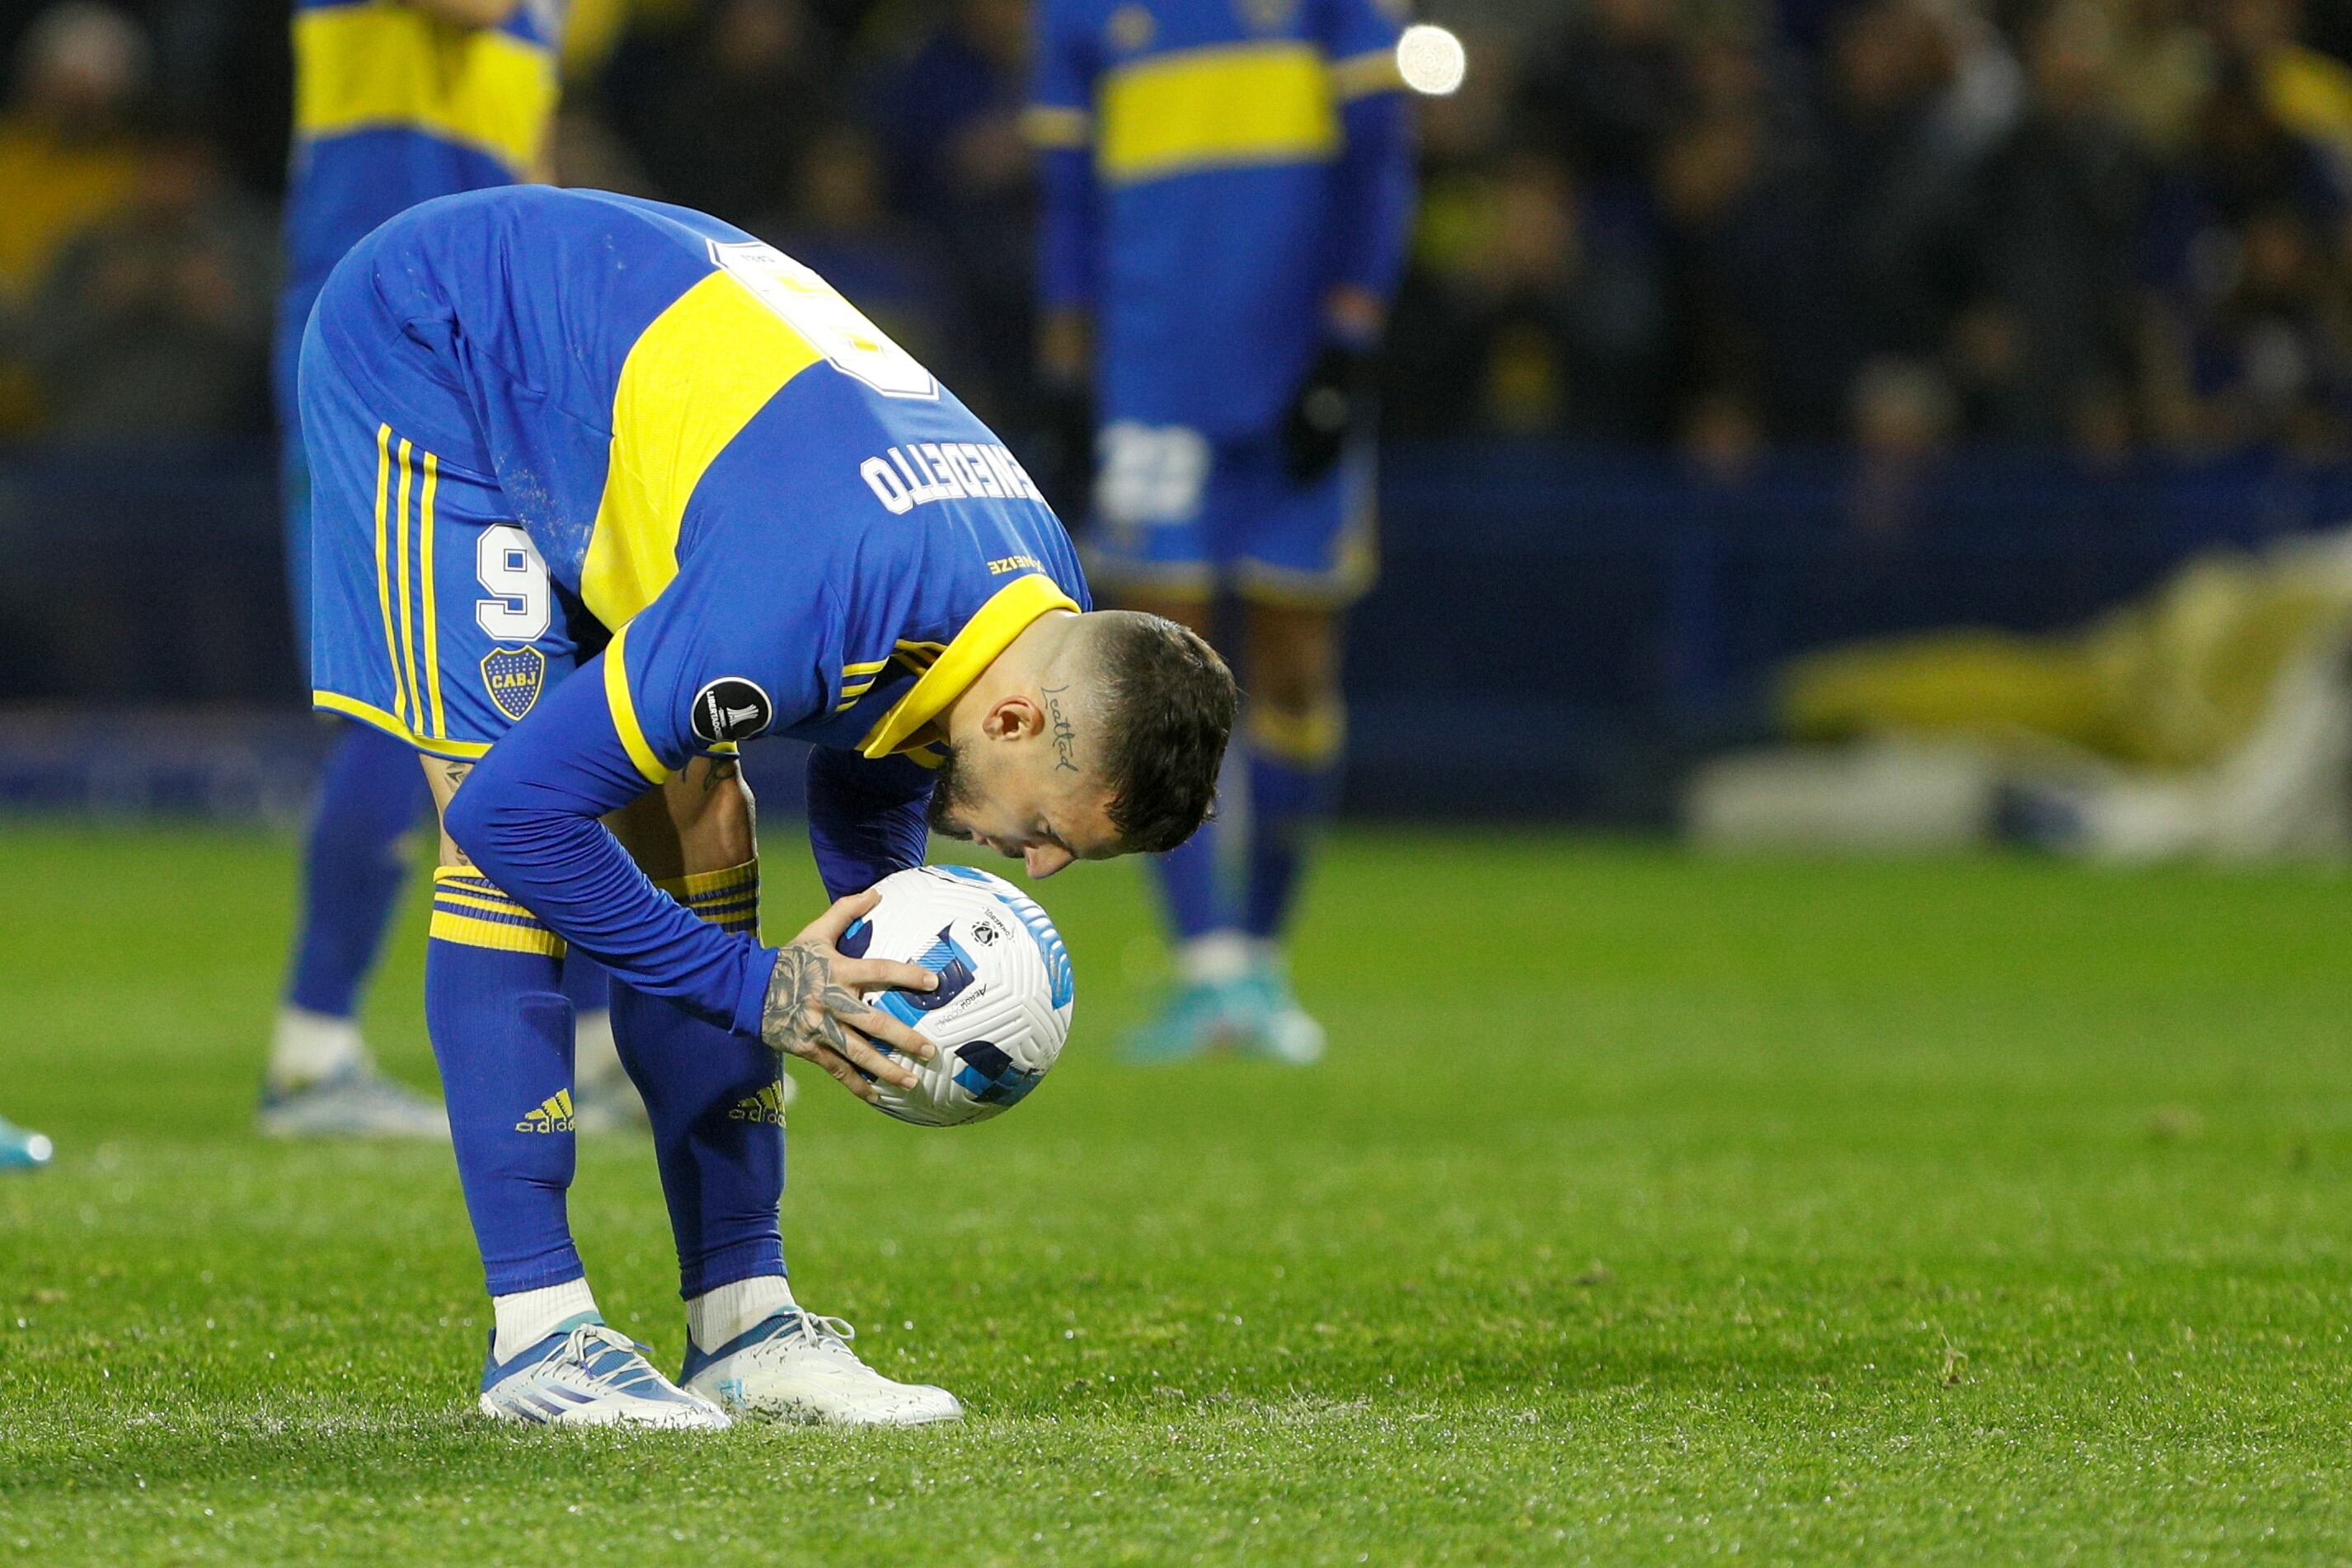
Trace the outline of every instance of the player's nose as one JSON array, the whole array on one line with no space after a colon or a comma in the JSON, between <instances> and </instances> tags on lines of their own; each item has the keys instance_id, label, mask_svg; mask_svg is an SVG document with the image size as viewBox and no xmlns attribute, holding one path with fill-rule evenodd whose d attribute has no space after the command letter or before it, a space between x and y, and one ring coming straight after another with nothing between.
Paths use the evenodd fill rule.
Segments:
<instances>
[{"instance_id":1,"label":"player's nose","mask_svg":"<svg viewBox=\"0 0 2352 1568\"><path fill-rule=\"evenodd\" d=\"M1058 846L1029 846L1024 852L1024 866L1029 876L1040 879L1051 877L1072 863L1075 858L1070 851Z\"/></svg>"}]
</instances>

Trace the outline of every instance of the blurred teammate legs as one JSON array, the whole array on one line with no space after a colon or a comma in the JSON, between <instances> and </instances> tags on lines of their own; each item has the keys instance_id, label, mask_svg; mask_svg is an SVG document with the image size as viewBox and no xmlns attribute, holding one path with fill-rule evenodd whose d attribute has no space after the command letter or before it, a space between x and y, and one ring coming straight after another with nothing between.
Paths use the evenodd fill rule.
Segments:
<instances>
[{"instance_id":1,"label":"blurred teammate legs","mask_svg":"<svg viewBox=\"0 0 2352 1568\"><path fill-rule=\"evenodd\" d=\"M1241 658L1247 695L1242 741L1229 763L1221 813L1179 849L1154 860L1174 948L1178 984L1157 1016L1129 1037L1129 1053L1141 1059L1170 1059L1222 1044L1302 1065L1320 1058L1324 1031L1298 1003L1291 987L1285 942L1313 845L1336 795L1345 724L1339 679L1341 615L1307 605L1250 603L1244 607ZM1212 605L1198 598L1131 592L1119 596L1121 605L1167 616L1209 637Z\"/></svg>"},{"instance_id":2,"label":"blurred teammate legs","mask_svg":"<svg viewBox=\"0 0 2352 1568\"><path fill-rule=\"evenodd\" d=\"M1158 1016L1127 1040L1137 1059L1168 1059L1223 1045L1303 1065L1323 1054L1324 1032L1294 996L1284 944L1316 837L1336 795L1345 730L1339 676L1344 608L1368 586L1373 569L1369 451L1307 479L1294 479L1269 439L1216 443L1197 492L1159 491L1167 510L1154 516L1127 507L1115 481L1097 493L1110 501L1089 551L1119 604L1179 620L1215 643L1213 590L1227 587L1240 599L1238 658L1246 694L1241 741L1229 754L1219 817L1157 865L1174 942L1178 982Z\"/></svg>"},{"instance_id":3,"label":"blurred teammate legs","mask_svg":"<svg viewBox=\"0 0 2352 1568\"><path fill-rule=\"evenodd\" d=\"M1318 607L1256 603L1248 605L1246 666L1251 698L1244 733L1248 776L1248 850L1241 912L1243 931L1250 945L1252 1000L1260 1039L1271 1055L1301 1065L1320 1058L1323 1030L1299 1005L1291 991L1284 940L1312 846L1336 797L1344 739L1344 709L1339 679L1342 617Z\"/></svg>"},{"instance_id":4,"label":"blurred teammate legs","mask_svg":"<svg viewBox=\"0 0 2352 1568\"><path fill-rule=\"evenodd\" d=\"M340 720L303 851L300 904L287 984L275 1022L258 1117L262 1131L275 1136L377 1136L446 1138L446 1121L438 1104L381 1074L364 1044L356 1017L364 984L375 964L403 885L414 835L425 820L429 799L406 744L362 724ZM281 457L289 578L298 650L308 662L310 636L310 477L290 403L300 319L282 325L278 373L286 434Z\"/></svg>"}]
</instances>

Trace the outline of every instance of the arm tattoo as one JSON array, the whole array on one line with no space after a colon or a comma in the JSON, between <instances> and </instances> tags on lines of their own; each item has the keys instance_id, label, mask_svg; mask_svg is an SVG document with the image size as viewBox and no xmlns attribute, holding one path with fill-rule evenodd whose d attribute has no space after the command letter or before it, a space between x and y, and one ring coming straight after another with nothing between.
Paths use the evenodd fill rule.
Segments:
<instances>
[{"instance_id":1,"label":"arm tattoo","mask_svg":"<svg viewBox=\"0 0 2352 1568\"><path fill-rule=\"evenodd\" d=\"M867 1011L860 997L834 979L828 957L812 946L795 942L780 949L762 1011L761 1037L772 1049L789 1050L789 1040L815 1037L845 1057L849 1043L836 1015L862 1015Z\"/></svg>"},{"instance_id":2,"label":"arm tattoo","mask_svg":"<svg viewBox=\"0 0 2352 1568\"><path fill-rule=\"evenodd\" d=\"M702 792L707 795L723 783L735 779L740 774L740 764L730 761L722 761L714 763L704 775L701 784Z\"/></svg>"},{"instance_id":3,"label":"arm tattoo","mask_svg":"<svg viewBox=\"0 0 2352 1568\"><path fill-rule=\"evenodd\" d=\"M1053 738L1057 755L1056 771L1081 771L1075 760L1076 728L1064 714L1060 696L1068 687L1044 688L1053 728Z\"/></svg>"}]
</instances>

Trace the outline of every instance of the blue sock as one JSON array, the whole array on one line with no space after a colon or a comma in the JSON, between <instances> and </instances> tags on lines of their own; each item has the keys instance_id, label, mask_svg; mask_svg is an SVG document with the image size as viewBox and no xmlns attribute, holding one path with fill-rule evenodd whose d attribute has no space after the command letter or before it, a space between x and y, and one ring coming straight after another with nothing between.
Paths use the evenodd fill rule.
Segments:
<instances>
[{"instance_id":1,"label":"blue sock","mask_svg":"<svg viewBox=\"0 0 2352 1568\"><path fill-rule=\"evenodd\" d=\"M1224 835L1223 824L1213 817L1175 850L1153 858L1172 934L1181 942L1230 928L1233 923L1224 895L1221 842Z\"/></svg>"},{"instance_id":2,"label":"blue sock","mask_svg":"<svg viewBox=\"0 0 2352 1568\"><path fill-rule=\"evenodd\" d=\"M425 780L410 746L364 724L345 721L329 758L305 851L302 910L286 1000L308 1011L341 1018L353 1016L360 986L375 962L408 867L399 841L427 817L430 802Z\"/></svg>"},{"instance_id":3,"label":"blue sock","mask_svg":"<svg viewBox=\"0 0 2352 1568\"><path fill-rule=\"evenodd\" d=\"M447 1105L458 1173L493 1297L583 1279L584 1271L568 1226L567 1195L576 1165L572 1099L572 1011L559 989L563 942L486 879L468 869L443 868L437 873L426 966L426 1018Z\"/></svg>"},{"instance_id":4,"label":"blue sock","mask_svg":"<svg viewBox=\"0 0 2352 1568\"><path fill-rule=\"evenodd\" d=\"M1293 908L1306 861L1317 831L1328 812L1340 772L1343 717L1336 706L1303 720L1259 709L1253 711L1248 740L1249 837L1244 927L1249 936L1269 940L1281 932Z\"/></svg>"},{"instance_id":5,"label":"blue sock","mask_svg":"<svg viewBox=\"0 0 2352 1568\"><path fill-rule=\"evenodd\" d=\"M666 999L649 996L615 979L612 985L613 1026L619 1053L646 1107L679 1258L682 1297L689 1300L739 1279L785 1272L779 1211L785 1180L779 1057L765 1047L698 1019ZM730 931L756 932L759 870L754 860L729 869L664 881L659 885L698 914Z\"/></svg>"}]
</instances>

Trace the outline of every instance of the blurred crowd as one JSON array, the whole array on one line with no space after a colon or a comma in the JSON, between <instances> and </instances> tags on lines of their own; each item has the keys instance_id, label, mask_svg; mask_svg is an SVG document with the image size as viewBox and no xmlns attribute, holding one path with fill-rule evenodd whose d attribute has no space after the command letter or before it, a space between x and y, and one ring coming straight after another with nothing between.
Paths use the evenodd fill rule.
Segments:
<instances>
[{"instance_id":1,"label":"blurred crowd","mask_svg":"<svg viewBox=\"0 0 2352 1568\"><path fill-rule=\"evenodd\" d=\"M1727 471L1771 446L1841 443L1902 459L1969 442L2122 452L2343 451L2352 417L2352 0L1578 0L1465 13L1472 69L1461 93L1423 104L1424 204L1393 336L1388 427L1399 436L1519 435L1680 448ZM992 418L1017 428L1030 395L1031 165L1015 129L1025 74L1028 0L574 0L551 172L557 180L664 196L723 215L815 266ZM0 433L94 440L205 438L268 430L267 357L285 118L284 5L226 0L63 1L15 29L0 145Z\"/></svg>"},{"instance_id":2,"label":"blurred crowd","mask_svg":"<svg viewBox=\"0 0 2352 1568\"><path fill-rule=\"evenodd\" d=\"M1580 14L1474 78L1464 96L1431 106L1424 121L1428 179L1418 264L1398 326L1405 384L1447 391L1398 401L1396 423L1419 431L1487 426L1680 445L1708 463L1735 464L1763 444L1844 441L1897 457L1961 440L2062 447L2097 456L2142 447L2200 453L2266 446L2326 455L2345 446L2352 346L2346 195L2352 171L2352 18L2279 0L2078 0L1979 8L1962 0L1866 0L1765 12L1734 0L1589 0Z\"/></svg>"}]
</instances>

